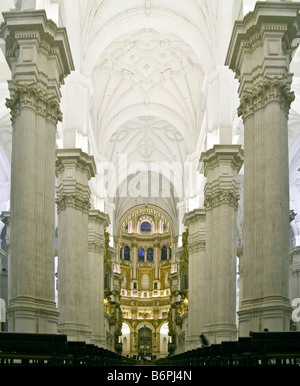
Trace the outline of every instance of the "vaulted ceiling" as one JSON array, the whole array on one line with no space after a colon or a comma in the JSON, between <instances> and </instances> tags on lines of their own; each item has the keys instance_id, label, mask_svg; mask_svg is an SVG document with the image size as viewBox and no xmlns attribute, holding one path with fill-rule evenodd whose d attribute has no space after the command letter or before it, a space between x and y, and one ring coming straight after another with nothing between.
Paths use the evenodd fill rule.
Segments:
<instances>
[{"instance_id":1,"label":"vaulted ceiling","mask_svg":"<svg viewBox=\"0 0 300 386\"><path fill-rule=\"evenodd\" d=\"M187 182L183 175L184 163L199 150L199 143L205 141L205 135L201 131L204 126L206 101L205 90L205 79L213 73L219 66L223 67L234 20L242 13L242 1L238 0L136 0L125 1L117 0L78 0L70 2L61 0L61 21L67 28L71 44L76 69L91 81L92 94L91 105L91 127L93 146L99 157L116 166L118 175L125 176L121 169L130 165L145 165L149 168L154 163L161 163L163 178L169 179L173 189L187 186ZM184 189L177 197L162 198L160 202L171 215L176 216L178 201L182 200L186 193ZM116 214L138 202L136 197L118 197L112 199L116 206ZM139 201L156 203L157 199L150 197L139 197ZM129 166L127 176L131 180L135 173L134 166L131 171ZM126 155L126 164L119 162L122 155ZM122 176L118 181L124 181Z\"/></svg>"},{"instance_id":2,"label":"vaulted ceiling","mask_svg":"<svg viewBox=\"0 0 300 386\"><path fill-rule=\"evenodd\" d=\"M73 125L82 126L82 135L88 138L89 150L94 156L101 175L104 162L111 165L117 182L111 190L103 191L101 178L92 183L93 193L112 205L116 221L135 204L147 203L158 204L176 219L179 203L183 204L187 195L196 197L199 191L188 175L182 174L187 162L192 162L194 169L201 153L208 145L209 136L220 124L233 125L233 133L237 142L243 143L243 124L236 116L237 95L231 79L221 87L218 78L223 70L234 21L253 8L256 0L69 0L3 0L1 11L12 9L14 5L20 8L26 3L35 3L37 8L45 8L48 16L60 25L66 27L75 65L75 73L79 74L88 91L77 96L77 105L73 105L72 90L62 104L65 119L58 129L59 136L66 127L69 114ZM299 49L293 60L293 69L296 73L294 84L296 99L291 109L289 130L291 149L296 155L300 145L298 131L300 83L299 58ZM156 162L161 170L152 172L150 187L139 186L142 193L138 198L134 195L124 197L119 193L124 184L134 183L138 168L143 165L150 169ZM3 102L0 106L0 144L8 155L11 138L8 112ZM5 59L0 58L1 81L0 98L4 101L7 94ZM151 186L156 191L163 181L168 181L172 192L171 196L151 196ZM294 162L295 176L298 163ZM73 88L77 80L74 74Z\"/></svg>"}]
</instances>

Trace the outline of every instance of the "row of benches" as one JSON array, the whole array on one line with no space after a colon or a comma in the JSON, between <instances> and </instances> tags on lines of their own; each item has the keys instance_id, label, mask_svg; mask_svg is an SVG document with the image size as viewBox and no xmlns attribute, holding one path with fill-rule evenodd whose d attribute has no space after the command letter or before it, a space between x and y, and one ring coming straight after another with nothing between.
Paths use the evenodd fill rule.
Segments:
<instances>
[{"instance_id":1,"label":"row of benches","mask_svg":"<svg viewBox=\"0 0 300 386\"><path fill-rule=\"evenodd\" d=\"M241 337L236 341L226 341L216 344L205 346L163 359L156 361L155 365L190 366L262 366L279 365L300 366L300 331L298 332L254 332L248 337ZM129 366L133 364L133 360L124 357L116 353L85 342L76 342L68 341L66 335L54 334L29 334L0 332L0 365L53 366Z\"/></svg>"},{"instance_id":2,"label":"row of benches","mask_svg":"<svg viewBox=\"0 0 300 386\"><path fill-rule=\"evenodd\" d=\"M54 334L7 333L6 332L0 332L0 365L9 366L19 365L20 366L77 366L119 366L129 363L129 359L109 350L90 344L83 342L78 342L68 341L66 335Z\"/></svg>"},{"instance_id":3,"label":"row of benches","mask_svg":"<svg viewBox=\"0 0 300 386\"><path fill-rule=\"evenodd\" d=\"M218 344L213 344L205 346L166 358L157 362L158 365L189 366L279 366L300 366L300 331L295 332L252 332L249 337L241 337L236 341L225 341Z\"/></svg>"}]
</instances>

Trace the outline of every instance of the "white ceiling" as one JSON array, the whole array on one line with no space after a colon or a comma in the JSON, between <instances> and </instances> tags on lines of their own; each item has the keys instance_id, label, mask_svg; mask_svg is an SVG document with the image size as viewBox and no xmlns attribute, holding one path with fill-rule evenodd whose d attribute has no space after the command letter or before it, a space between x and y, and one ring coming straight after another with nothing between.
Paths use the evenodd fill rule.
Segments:
<instances>
[{"instance_id":1,"label":"white ceiling","mask_svg":"<svg viewBox=\"0 0 300 386\"><path fill-rule=\"evenodd\" d=\"M218 139L217 129L234 125L233 132L236 142L243 143L243 125L236 117L237 97L233 74L225 69L224 64L234 21L253 8L256 0L16 0L1 0L1 12L13 8L13 4L25 9L35 2L36 8L45 8L48 16L67 29L75 67L74 73L67 78L62 103L64 121L58 129L58 142L62 145L64 132L75 130L78 138L83 138L87 150L94 155L100 175L103 171L103 163L112 165L117 181L113 190L104 190L101 176L91 183L92 192L102 203L99 208L114 212L116 222L130 208L137 203L151 203L160 205L176 218L178 212L193 209L187 198L197 206L203 189L203 181L199 173L195 173L197 181L191 181L190 176L183 173L186 163L191 162L195 168L202 150ZM137 167L145 164L148 169L155 163L161 167L165 182L169 180L172 191L176 192L175 196L165 197L120 197L118 186L135 180ZM290 144L298 151L298 111L300 83L295 80L296 100L292 106L290 122ZM293 68L300 77L298 62L300 55L298 51L294 58ZM6 122L2 129L7 134L8 111L4 112L0 118ZM152 188L156 189L158 183L157 175L153 173ZM6 74L7 69L4 62L0 59L1 74ZM0 79L5 85L7 79Z\"/></svg>"},{"instance_id":2,"label":"white ceiling","mask_svg":"<svg viewBox=\"0 0 300 386\"><path fill-rule=\"evenodd\" d=\"M141 163L149 168L154 162L163 165L163 173L167 179L172 170L171 183L176 191L181 190L182 196L169 198L168 208L175 214L178 202L184 200L187 193L193 190L193 185L183 173L185 163L192 159L197 163L199 158L199 147L204 146L206 137L203 131L207 99L206 92L207 80L219 67L223 67L234 21L242 13L242 0L102 0L72 0L72 4L67 0L61 0L61 23L67 27L76 69L90 82L91 95L89 130L91 146L97 158L113 164L118 173L124 174L121 169L128 165L133 165L131 172L128 166L127 175L134 174L134 168ZM123 197L122 201L118 196L109 199L120 207L128 207L136 201L136 197ZM127 163L119 167L120 156L125 154ZM150 202L153 197L139 197L144 202ZM214 107L214 111L218 112L218 107ZM116 208L115 214L121 212ZM216 106L221 102L216 100ZM124 179L118 178L118 182Z\"/></svg>"}]
</instances>

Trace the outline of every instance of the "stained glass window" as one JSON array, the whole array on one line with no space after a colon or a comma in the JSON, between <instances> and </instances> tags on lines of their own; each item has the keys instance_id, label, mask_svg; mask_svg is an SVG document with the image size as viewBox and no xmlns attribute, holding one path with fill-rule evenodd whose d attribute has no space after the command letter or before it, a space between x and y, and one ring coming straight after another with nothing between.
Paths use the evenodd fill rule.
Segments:
<instances>
[{"instance_id":1,"label":"stained glass window","mask_svg":"<svg viewBox=\"0 0 300 386\"><path fill-rule=\"evenodd\" d=\"M130 248L129 246L125 246L124 249L124 260L129 261L130 261Z\"/></svg>"},{"instance_id":2,"label":"stained glass window","mask_svg":"<svg viewBox=\"0 0 300 386\"><path fill-rule=\"evenodd\" d=\"M147 251L147 262L153 262L153 248L148 248Z\"/></svg>"},{"instance_id":3,"label":"stained glass window","mask_svg":"<svg viewBox=\"0 0 300 386\"><path fill-rule=\"evenodd\" d=\"M143 248L139 248L138 251L138 262L144 262L144 250Z\"/></svg>"},{"instance_id":4,"label":"stained glass window","mask_svg":"<svg viewBox=\"0 0 300 386\"><path fill-rule=\"evenodd\" d=\"M165 246L162 247L161 255L161 259L162 261L167 260L167 247Z\"/></svg>"},{"instance_id":5,"label":"stained glass window","mask_svg":"<svg viewBox=\"0 0 300 386\"><path fill-rule=\"evenodd\" d=\"M151 224L149 222L145 221L141 224L140 228L141 232L151 232Z\"/></svg>"}]
</instances>

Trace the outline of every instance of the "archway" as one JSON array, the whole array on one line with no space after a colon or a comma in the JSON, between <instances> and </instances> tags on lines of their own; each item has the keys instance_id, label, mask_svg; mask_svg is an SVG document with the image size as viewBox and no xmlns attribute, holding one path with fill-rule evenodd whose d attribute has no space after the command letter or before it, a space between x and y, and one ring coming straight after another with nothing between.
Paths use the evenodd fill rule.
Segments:
<instances>
[{"instance_id":1,"label":"archway","mask_svg":"<svg viewBox=\"0 0 300 386\"><path fill-rule=\"evenodd\" d=\"M163 356L167 356L168 354L168 334L169 332L168 323L163 323L160 328L160 355Z\"/></svg>"},{"instance_id":2,"label":"archway","mask_svg":"<svg viewBox=\"0 0 300 386\"><path fill-rule=\"evenodd\" d=\"M138 349L139 353L142 358L151 358L152 352L152 330L149 325L145 324L139 328L138 333Z\"/></svg>"},{"instance_id":3,"label":"archway","mask_svg":"<svg viewBox=\"0 0 300 386\"><path fill-rule=\"evenodd\" d=\"M129 356L130 352L130 328L128 324L123 322L122 325L122 354L125 356Z\"/></svg>"}]
</instances>

